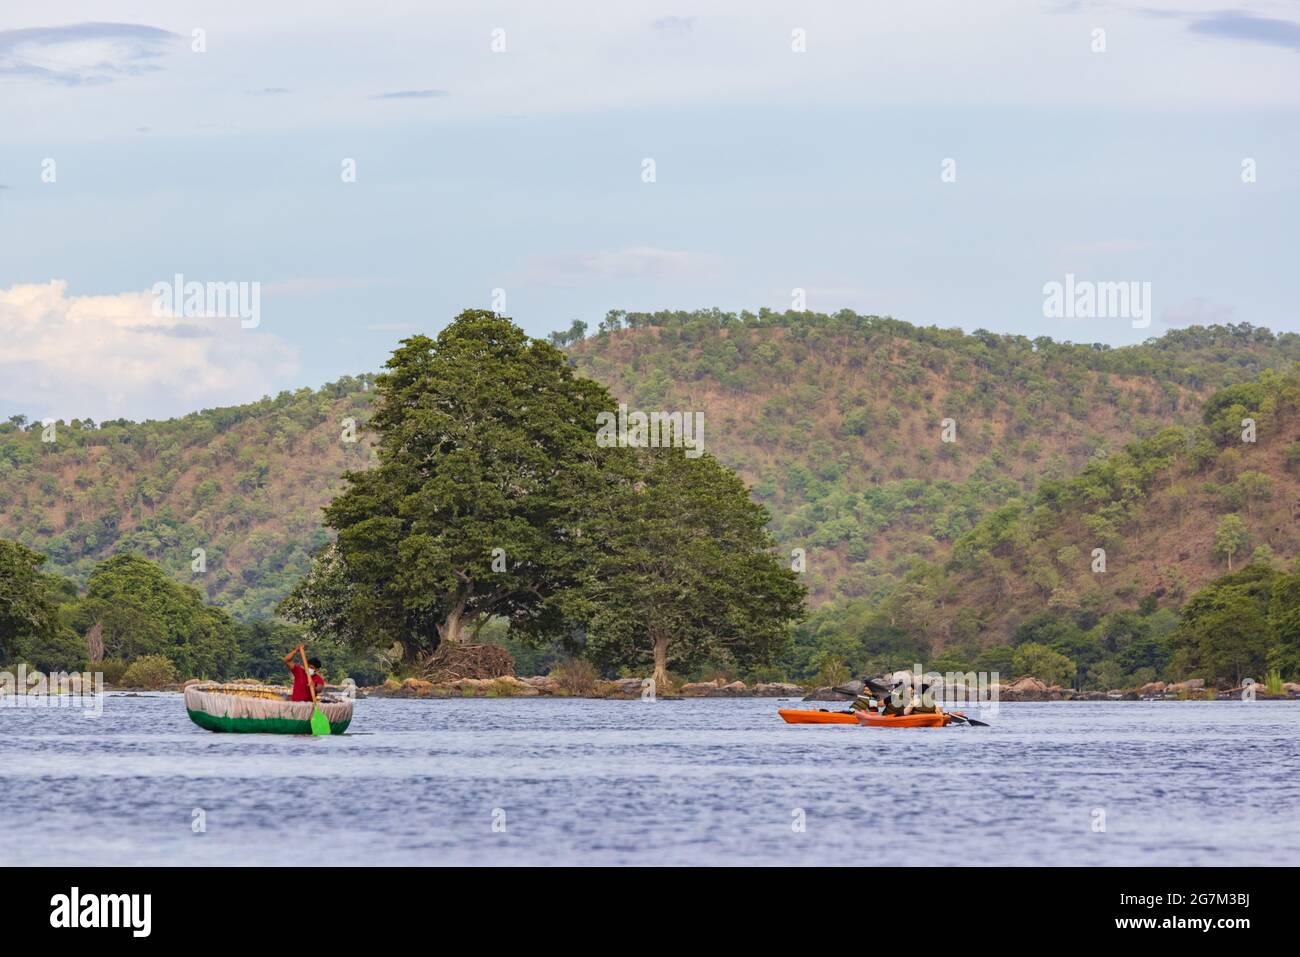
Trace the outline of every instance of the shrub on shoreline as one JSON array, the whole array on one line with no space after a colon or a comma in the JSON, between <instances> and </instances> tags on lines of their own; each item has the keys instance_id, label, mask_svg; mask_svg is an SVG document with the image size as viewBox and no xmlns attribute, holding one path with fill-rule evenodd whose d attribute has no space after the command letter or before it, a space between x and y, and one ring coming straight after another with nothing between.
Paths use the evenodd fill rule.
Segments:
<instances>
[{"instance_id":1,"label":"shrub on shoreline","mask_svg":"<svg viewBox=\"0 0 1300 957\"><path fill-rule=\"evenodd\" d=\"M168 658L162 655L147 655L136 659L124 672L121 679L123 685L151 690L159 690L179 682L179 677L173 664Z\"/></svg>"}]
</instances>

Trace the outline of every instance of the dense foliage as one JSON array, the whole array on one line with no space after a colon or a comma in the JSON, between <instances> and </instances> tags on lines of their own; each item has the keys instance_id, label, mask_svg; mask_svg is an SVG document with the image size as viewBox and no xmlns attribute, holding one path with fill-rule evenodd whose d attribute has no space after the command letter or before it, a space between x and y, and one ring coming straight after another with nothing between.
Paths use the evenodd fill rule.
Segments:
<instances>
[{"instance_id":1,"label":"dense foliage","mask_svg":"<svg viewBox=\"0 0 1300 957\"><path fill-rule=\"evenodd\" d=\"M616 405L603 386L574 374L562 353L493 313L469 309L434 339L418 336L404 341L376 381L379 399L368 427L378 436L376 467L346 474L348 487L325 511L339 537L281 608L311 629L367 650L399 644L410 663L501 618L512 638L531 644L558 642L583 651L610 670L654 661L656 680L667 683L667 663L689 668L705 662L768 665L787 640L789 622L802 612L803 589L773 555L766 510L749 500L744 484L710 456L688 457L683 448L636 448L597 442L598 420Z\"/></svg>"},{"instance_id":2,"label":"dense foliage","mask_svg":"<svg viewBox=\"0 0 1300 957\"><path fill-rule=\"evenodd\" d=\"M766 510L751 501L741 480L709 455L691 459L674 450L646 449L636 456L637 482L618 485L590 524L590 535L598 542L580 598L581 619L589 629L585 653L594 661L609 668L643 669L651 664L656 685L667 688L669 665L680 673L707 665L746 672L769 665L786 649L789 622L803 616L804 589L794 574L773 555Z\"/></svg>"},{"instance_id":3,"label":"dense foliage","mask_svg":"<svg viewBox=\"0 0 1300 957\"><path fill-rule=\"evenodd\" d=\"M43 558L17 544L0 539L0 665L10 669L21 662L40 672L101 670L109 682L152 687L189 677L224 679L250 677L282 681L286 676L281 656L305 637L301 628L271 621L238 622L218 607L206 603L196 588L175 582L156 564L136 554L122 553L95 565L84 591L67 578L38 572ZM332 641L314 639L312 650L323 658L326 673L336 680L350 674L359 682L382 680L388 670Z\"/></svg>"}]
</instances>

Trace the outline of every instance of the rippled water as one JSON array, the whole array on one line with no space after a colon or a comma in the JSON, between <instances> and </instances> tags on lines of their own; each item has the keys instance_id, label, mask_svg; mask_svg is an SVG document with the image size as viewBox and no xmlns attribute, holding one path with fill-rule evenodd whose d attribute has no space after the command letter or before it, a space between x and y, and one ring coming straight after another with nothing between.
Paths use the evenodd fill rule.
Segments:
<instances>
[{"instance_id":1,"label":"rippled water","mask_svg":"<svg viewBox=\"0 0 1300 957\"><path fill-rule=\"evenodd\" d=\"M109 698L98 719L70 710L0 708L0 864L290 864L307 856L333 864L861 864L864 855L891 850L914 864L1300 864L1300 705L1293 703L1155 702L1003 704L987 728L901 729L784 725L768 700L598 701L563 699L361 700L348 735L324 738L213 734L191 724L178 694ZM194 833L195 808L203 812L207 831ZM1094 831L1097 808L1105 811L1105 831Z\"/></svg>"}]
</instances>

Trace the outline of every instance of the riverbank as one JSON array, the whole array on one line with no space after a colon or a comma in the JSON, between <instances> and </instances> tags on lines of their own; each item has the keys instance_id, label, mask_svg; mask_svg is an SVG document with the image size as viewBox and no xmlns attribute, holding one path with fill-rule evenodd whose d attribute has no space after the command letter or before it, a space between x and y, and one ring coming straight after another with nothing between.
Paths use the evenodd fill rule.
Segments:
<instances>
[{"instance_id":1,"label":"riverbank","mask_svg":"<svg viewBox=\"0 0 1300 957\"><path fill-rule=\"evenodd\" d=\"M633 700L652 696L650 681L642 678L601 679L578 683L551 675L520 678L515 676L435 682L417 678L389 679L385 684L355 688L356 698L424 699L429 698L514 698L537 697L580 698L599 700ZM990 684L979 690L981 699L990 698L1004 702L1213 700L1235 701L1251 694L1257 700L1300 700L1300 683L1285 682L1279 694L1272 694L1261 684L1222 688L1209 688L1201 678L1174 683L1152 682L1137 688L1085 691L1045 683L1033 677L1023 677L1014 682ZM812 687L780 682L747 684L740 680L729 682L719 679L712 682L689 682L667 692L653 692L653 697L664 699L707 698L744 698L799 699L809 702L844 703L848 698L831 687ZM167 691L180 692L203 679L192 678L184 682L155 688L104 684L103 691L121 694ZM950 695L940 700L967 700L960 695ZM238 679L242 682L261 683L251 679Z\"/></svg>"},{"instance_id":2,"label":"riverbank","mask_svg":"<svg viewBox=\"0 0 1300 957\"><path fill-rule=\"evenodd\" d=\"M595 681L589 687L571 687L550 675L525 678L465 679L440 684L412 677L400 682L393 679L383 685L359 689L358 694L366 697L404 698L540 697L545 696L629 700L646 696L649 686L646 679L634 678ZM1139 688L1086 692L1046 684L1034 677L1025 677L1011 683L987 685L987 693L1002 701L1083 701L1240 700L1249 688L1209 689L1201 678L1178 683L1152 682ZM669 694L658 693L659 698L799 698L805 701L845 702L846 697L829 687L811 688L791 683L760 683L750 686L741 681L725 682L719 678L712 682L695 682L682 685ZM1260 700L1292 700L1300 698L1300 683L1286 683L1281 694L1269 694L1261 684L1252 686L1254 696Z\"/></svg>"}]
</instances>

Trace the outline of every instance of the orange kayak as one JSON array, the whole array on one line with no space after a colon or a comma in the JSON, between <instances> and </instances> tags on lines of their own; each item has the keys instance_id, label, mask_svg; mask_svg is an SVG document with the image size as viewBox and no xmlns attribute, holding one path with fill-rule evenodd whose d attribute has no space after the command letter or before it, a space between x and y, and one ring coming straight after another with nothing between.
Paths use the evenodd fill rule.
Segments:
<instances>
[{"instance_id":1,"label":"orange kayak","mask_svg":"<svg viewBox=\"0 0 1300 957\"><path fill-rule=\"evenodd\" d=\"M947 713L926 713L907 715L882 715L866 712L859 712L855 717L859 724L872 727L942 727L951 722L952 718Z\"/></svg>"},{"instance_id":2,"label":"orange kayak","mask_svg":"<svg viewBox=\"0 0 1300 957\"><path fill-rule=\"evenodd\" d=\"M855 714L841 712L804 709L782 709L777 712L787 723L796 724L845 724L852 725L857 723L857 718Z\"/></svg>"}]
</instances>

